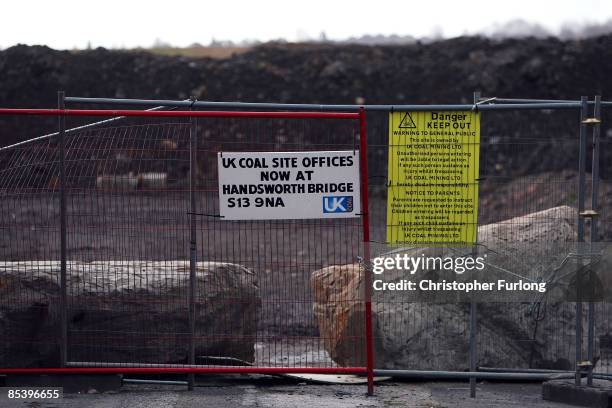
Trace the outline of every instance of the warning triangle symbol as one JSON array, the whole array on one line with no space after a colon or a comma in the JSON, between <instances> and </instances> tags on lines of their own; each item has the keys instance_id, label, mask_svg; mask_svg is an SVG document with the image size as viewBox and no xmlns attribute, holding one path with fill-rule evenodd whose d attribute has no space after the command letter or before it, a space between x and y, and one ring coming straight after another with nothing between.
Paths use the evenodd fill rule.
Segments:
<instances>
[{"instance_id":1,"label":"warning triangle symbol","mask_svg":"<svg viewBox=\"0 0 612 408\"><path fill-rule=\"evenodd\" d=\"M399 126L397 127L402 128L416 128L416 126L409 112L406 112L401 120Z\"/></svg>"}]
</instances>

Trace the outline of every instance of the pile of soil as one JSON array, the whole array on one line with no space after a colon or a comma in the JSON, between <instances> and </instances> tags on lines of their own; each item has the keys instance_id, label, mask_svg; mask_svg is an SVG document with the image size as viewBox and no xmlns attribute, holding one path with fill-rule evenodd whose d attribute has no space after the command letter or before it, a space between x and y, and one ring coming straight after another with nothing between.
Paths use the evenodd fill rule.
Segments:
<instances>
[{"instance_id":1,"label":"pile of soil","mask_svg":"<svg viewBox=\"0 0 612 408\"><path fill-rule=\"evenodd\" d=\"M603 61L612 60L612 35L582 40L563 41L553 38L544 39L496 40L477 37L463 37L432 43L395 46L335 45L315 44L266 44L227 59L195 58L156 55L143 51L113 51L100 48L87 51L57 51L47 47L18 45L0 52L0 106L23 107L52 107L56 105L56 90L65 90L70 96L132 98L158 98L181 99L194 95L201 99L220 101L262 101L292 103L472 103L472 91L481 91L485 94L509 97L576 98L582 95L600 94L612 88L612 79ZM56 128L56 122L51 119L23 126L1 117L2 133L1 146Z\"/></svg>"}]
</instances>

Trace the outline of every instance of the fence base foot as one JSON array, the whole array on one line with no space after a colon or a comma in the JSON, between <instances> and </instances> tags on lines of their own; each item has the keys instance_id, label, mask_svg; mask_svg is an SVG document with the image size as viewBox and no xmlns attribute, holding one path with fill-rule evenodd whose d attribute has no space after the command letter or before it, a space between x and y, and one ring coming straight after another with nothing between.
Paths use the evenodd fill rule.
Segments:
<instances>
[{"instance_id":1,"label":"fence base foot","mask_svg":"<svg viewBox=\"0 0 612 408\"><path fill-rule=\"evenodd\" d=\"M544 400L559 402L580 406L603 408L612 407L610 403L612 400L612 386L609 381L598 380L594 380L593 386L576 386L573 379L567 379L565 380L551 380L544 383L542 390L542 396Z\"/></svg>"}]
</instances>

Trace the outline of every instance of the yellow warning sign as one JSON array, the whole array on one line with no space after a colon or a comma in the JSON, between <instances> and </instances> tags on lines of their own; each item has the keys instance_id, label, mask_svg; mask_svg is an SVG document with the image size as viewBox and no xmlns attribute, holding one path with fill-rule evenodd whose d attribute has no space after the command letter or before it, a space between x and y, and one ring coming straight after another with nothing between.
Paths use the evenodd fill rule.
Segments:
<instances>
[{"instance_id":1,"label":"yellow warning sign","mask_svg":"<svg viewBox=\"0 0 612 408\"><path fill-rule=\"evenodd\" d=\"M474 244L476 240L478 205L478 188L480 141L480 118L478 112L466 111L432 112L391 112L389 116L389 146L387 214L387 242L391 244Z\"/></svg>"}]
</instances>

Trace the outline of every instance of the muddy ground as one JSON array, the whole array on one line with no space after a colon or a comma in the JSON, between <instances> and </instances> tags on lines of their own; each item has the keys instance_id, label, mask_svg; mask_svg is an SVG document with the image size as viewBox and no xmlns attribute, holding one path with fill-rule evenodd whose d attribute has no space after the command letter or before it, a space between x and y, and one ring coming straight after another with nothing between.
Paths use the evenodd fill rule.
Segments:
<instances>
[{"instance_id":1,"label":"muddy ground","mask_svg":"<svg viewBox=\"0 0 612 408\"><path fill-rule=\"evenodd\" d=\"M260 286L263 305L260 321L260 332L269 334L317 336L317 330L313 315L310 277L313 271L329 265L357 262L362 253L361 222L360 218L339 220L307 220L230 222L207 216L197 218L197 255L199 261L219 261L241 264L255 272ZM67 198L68 259L81 261L118 260L164 260L189 259L189 195L183 191L169 191L163 194L133 193L102 193L94 190L77 190ZM59 196L45 190L32 190L4 195L0 201L0 259L6 261L57 260L60 256L59 233ZM481 188L479 218L481 225L561 205L576 205L577 174L567 171L520 178L513 181L485 180ZM386 198L375 193L370 200L373 250L384 250L385 232ZM612 207L612 184L604 181L600 187L601 214L599 218L601 239L608 240L612 237L612 220L607 209ZM211 215L219 211L215 193L198 194L198 213Z\"/></svg>"}]
</instances>

